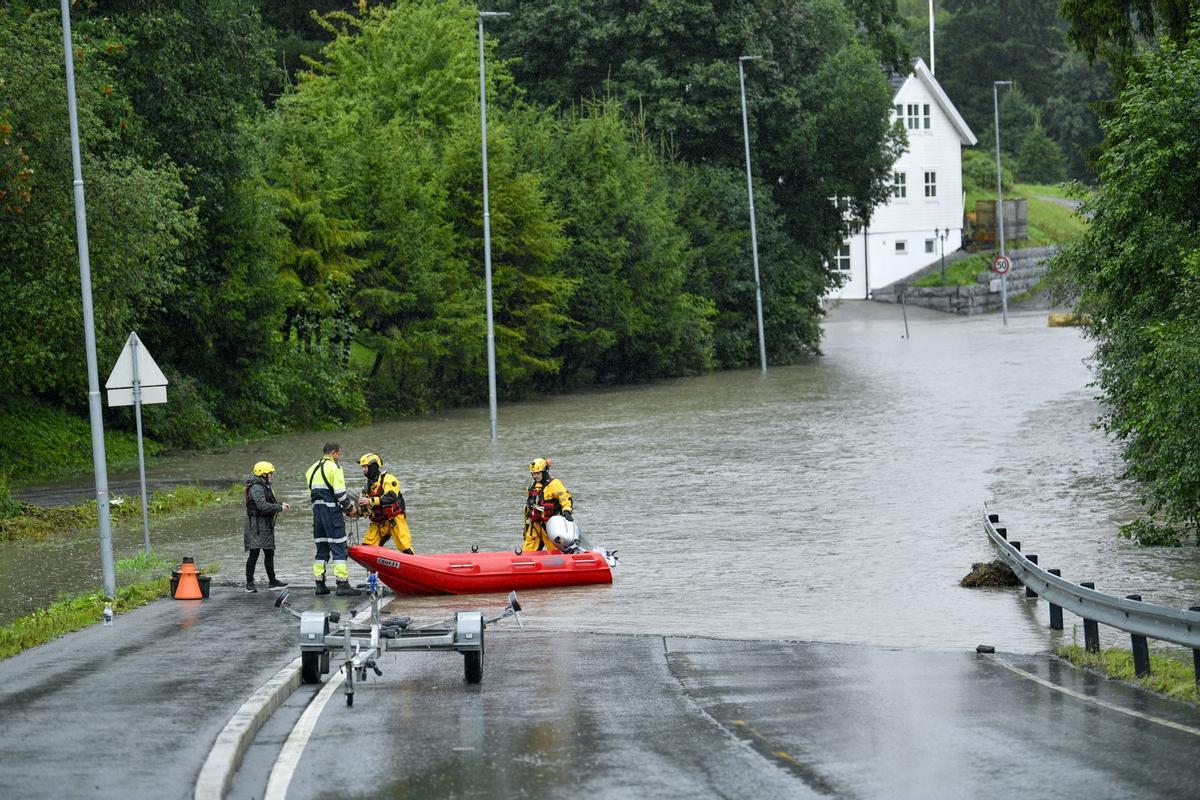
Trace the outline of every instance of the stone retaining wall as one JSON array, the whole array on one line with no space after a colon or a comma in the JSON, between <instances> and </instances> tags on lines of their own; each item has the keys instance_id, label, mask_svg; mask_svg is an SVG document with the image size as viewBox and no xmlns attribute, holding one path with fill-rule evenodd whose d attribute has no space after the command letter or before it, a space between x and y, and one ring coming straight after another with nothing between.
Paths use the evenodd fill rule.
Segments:
<instances>
[{"instance_id":1,"label":"stone retaining wall","mask_svg":"<svg viewBox=\"0 0 1200 800\"><path fill-rule=\"evenodd\" d=\"M990 271L978 275L974 284L959 286L912 286L912 282L940 269L940 263L935 263L894 284L872 291L870 299L882 302L900 302L901 292L905 303L947 312L967 315L999 310L1002 305L1000 278ZM1053 246L1010 251L1008 255L1013 261L1008 277L1007 286L1009 299L1034 289L1048 271L1047 260L1058 251ZM978 258L979 254L956 255L955 262L964 258Z\"/></svg>"}]
</instances>

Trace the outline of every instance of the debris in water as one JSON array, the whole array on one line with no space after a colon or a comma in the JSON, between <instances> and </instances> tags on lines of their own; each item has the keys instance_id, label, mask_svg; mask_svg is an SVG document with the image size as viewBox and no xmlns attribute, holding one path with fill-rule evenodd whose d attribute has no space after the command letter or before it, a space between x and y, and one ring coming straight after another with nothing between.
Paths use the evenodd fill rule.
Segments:
<instances>
[{"instance_id":1,"label":"debris in water","mask_svg":"<svg viewBox=\"0 0 1200 800\"><path fill-rule=\"evenodd\" d=\"M960 581L960 585L967 588L1008 587L1021 585L1014 572L1005 564L998 560L987 563L973 563L971 572Z\"/></svg>"}]
</instances>

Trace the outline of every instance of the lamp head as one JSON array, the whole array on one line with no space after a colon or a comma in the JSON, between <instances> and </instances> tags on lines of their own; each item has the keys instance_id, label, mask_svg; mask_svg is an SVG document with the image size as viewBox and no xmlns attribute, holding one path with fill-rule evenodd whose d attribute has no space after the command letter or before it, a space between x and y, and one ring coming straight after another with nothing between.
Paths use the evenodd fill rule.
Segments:
<instances>
[{"instance_id":1,"label":"lamp head","mask_svg":"<svg viewBox=\"0 0 1200 800\"><path fill-rule=\"evenodd\" d=\"M510 16L510 12L479 11L478 14L481 17L489 18Z\"/></svg>"}]
</instances>

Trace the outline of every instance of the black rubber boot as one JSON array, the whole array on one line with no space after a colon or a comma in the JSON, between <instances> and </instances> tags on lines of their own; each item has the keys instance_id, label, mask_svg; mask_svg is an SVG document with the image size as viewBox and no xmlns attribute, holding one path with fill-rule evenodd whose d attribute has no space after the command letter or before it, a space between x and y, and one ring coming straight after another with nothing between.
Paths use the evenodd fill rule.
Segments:
<instances>
[{"instance_id":1,"label":"black rubber boot","mask_svg":"<svg viewBox=\"0 0 1200 800\"><path fill-rule=\"evenodd\" d=\"M355 588L350 585L349 581L338 580L336 583L336 589L335 594L338 596L357 596L361 594L360 590Z\"/></svg>"},{"instance_id":2,"label":"black rubber boot","mask_svg":"<svg viewBox=\"0 0 1200 800\"><path fill-rule=\"evenodd\" d=\"M315 580L315 595L326 595L330 593L330 591L324 579Z\"/></svg>"}]
</instances>

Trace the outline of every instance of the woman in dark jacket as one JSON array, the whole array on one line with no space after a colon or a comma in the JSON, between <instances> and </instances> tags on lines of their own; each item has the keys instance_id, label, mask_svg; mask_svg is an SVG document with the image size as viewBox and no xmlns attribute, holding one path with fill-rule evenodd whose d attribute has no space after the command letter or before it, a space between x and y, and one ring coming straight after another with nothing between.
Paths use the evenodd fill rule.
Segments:
<instances>
[{"instance_id":1,"label":"woman in dark jacket","mask_svg":"<svg viewBox=\"0 0 1200 800\"><path fill-rule=\"evenodd\" d=\"M277 502L270 484L275 467L269 462L261 461L254 464L252 477L247 479L244 494L247 517L244 532L244 547L247 552L245 592L256 592L254 574L260 550L264 556L264 564L268 579L268 587L273 590L289 585L277 579L274 571L275 519L278 513L290 511L290 504Z\"/></svg>"}]
</instances>

